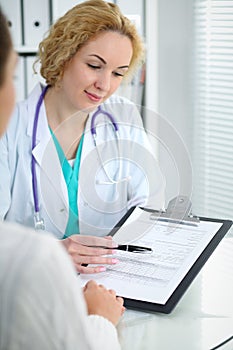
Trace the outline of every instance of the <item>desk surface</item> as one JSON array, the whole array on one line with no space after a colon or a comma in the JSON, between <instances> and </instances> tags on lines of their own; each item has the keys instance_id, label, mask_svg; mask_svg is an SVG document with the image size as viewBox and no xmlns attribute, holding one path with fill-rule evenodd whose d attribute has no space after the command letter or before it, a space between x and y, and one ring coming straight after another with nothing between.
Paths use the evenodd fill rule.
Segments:
<instances>
[{"instance_id":1,"label":"desk surface","mask_svg":"<svg viewBox=\"0 0 233 350\"><path fill-rule=\"evenodd\" d=\"M122 348L122 350L127 350L131 349L138 350L210 350L225 340L233 335L233 237L225 237L214 252L173 311L168 315L156 313L152 314L128 310L126 312L118 326L118 331ZM233 339L229 342L218 350L233 350Z\"/></svg>"}]
</instances>

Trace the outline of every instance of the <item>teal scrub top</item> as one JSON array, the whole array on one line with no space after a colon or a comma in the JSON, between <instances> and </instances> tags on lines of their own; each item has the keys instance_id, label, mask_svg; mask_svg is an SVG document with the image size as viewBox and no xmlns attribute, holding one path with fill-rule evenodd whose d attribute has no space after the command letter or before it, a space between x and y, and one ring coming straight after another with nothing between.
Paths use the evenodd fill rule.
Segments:
<instances>
[{"instance_id":1,"label":"teal scrub top","mask_svg":"<svg viewBox=\"0 0 233 350\"><path fill-rule=\"evenodd\" d=\"M63 238L66 238L71 235L80 233L79 229L78 210L77 202L78 190L79 171L80 165L81 156L82 148L83 144L84 134L82 135L76 154L75 162L73 168L69 163L56 137L50 127L50 130L59 158L62 169L63 174L66 184L68 193L69 207L69 216L65 232Z\"/></svg>"}]
</instances>

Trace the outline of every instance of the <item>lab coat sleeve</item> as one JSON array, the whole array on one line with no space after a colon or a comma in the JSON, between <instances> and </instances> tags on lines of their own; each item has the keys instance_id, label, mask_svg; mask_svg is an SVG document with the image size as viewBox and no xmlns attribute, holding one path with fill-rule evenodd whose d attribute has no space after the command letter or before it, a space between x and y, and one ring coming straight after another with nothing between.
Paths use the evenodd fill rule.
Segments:
<instances>
[{"instance_id":1,"label":"lab coat sleeve","mask_svg":"<svg viewBox=\"0 0 233 350\"><path fill-rule=\"evenodd\" d=\"M0 140L0 220L4 220L5 216L7 213L9 209L11 201L10 184L10 176L11 178L8 159L8 153L7 138L6 133Z\"/></svg>"},{"instance_id":2,"label":"lab coat sleeve","mask_svg":"<svg viewBox=\"0 0 233 350\"><path fill-rule=\"evenodd\" d=\"M12 184L14 184L15 178L16 168L18 161L20 151L19 150L18 145L24 142L21 136L21 130L22 116L20 112L21 107L17 104L10 120L9 124L5 133L0 140L0 220L4 220L11 206L12 196ZM23 181L22 177L19 181ZM22 113L23 115L26 113Z\"/></svg>"},{"instance_id":3,"label":"lab coat sleeve","mask_svg":"<svg viewBox=\"0 0 233 350\"><path fill-rule=\"evenodd\" d=\"M109 321L100 316L88 316L79 280L69 257L59 242L49 236L42 236L28 229L7 223L0 223L0 237L1 241L0 252L0 266L5 267L0 269L0 288L1 292L0 309L0 331L1 337L0 342L1 348L20 350L42 350L60 350L64 349L75 350L79 349L86 350L99 350L120 349L116 329Z\"/></svg>"}]
</instances>

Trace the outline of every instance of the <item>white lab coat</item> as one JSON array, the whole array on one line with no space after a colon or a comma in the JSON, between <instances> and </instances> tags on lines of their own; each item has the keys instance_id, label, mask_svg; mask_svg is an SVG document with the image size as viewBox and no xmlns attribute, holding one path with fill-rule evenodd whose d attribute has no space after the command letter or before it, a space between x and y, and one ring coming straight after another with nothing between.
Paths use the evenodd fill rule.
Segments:
<instances>
[{"instance_id":1,"label":"white lab coat","mask_svg":"<svg viewBox=\"0 0 233 350\"><path fill-rule=\"evenodd\" d=\"M119 125L119 149L118 149L115 135L111 124L107 118L100 114L96 120L96 126L98 149L103 162L99 160L90 129L91 113L86 123L79 176L78 201L78 209L80 233L102 236L108 233L126 212L130 207L139 205L148 206L160 209L164 207L164 180L158 165L151 152L147 137L142 125L141 117L135 105L126 99L118 96L112 96L109 100L102 104L102 109L111 113ZM41 107L37 130L36 146L32 151L32 134L36 105L41 92L41 85L38 84L27 99L17 105L6 133L0 141L0 217L5 220L18 222L28 226L34 227L34 202L33 198L31 165L32 153L36 160L36 168L40 211L45 223L46 230L52 232L59 238L63 237L66 227L69 213L68 204L68 195L58 156L48 126L44 103ZM101 163L105 164L104 168L110 178L125 180L114 184L102 184L109 181ZM119 156L122 160L120 165Z\"/></svg>"}]
</instances>

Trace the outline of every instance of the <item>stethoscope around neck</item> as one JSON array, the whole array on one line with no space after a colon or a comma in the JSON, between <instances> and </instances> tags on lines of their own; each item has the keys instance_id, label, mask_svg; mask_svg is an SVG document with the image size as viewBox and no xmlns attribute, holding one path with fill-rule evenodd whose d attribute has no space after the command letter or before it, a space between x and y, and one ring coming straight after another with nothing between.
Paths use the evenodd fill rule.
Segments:
<instances>
[{"instance_id":1,"label":"stethoscope around neck","mask_svg":"<svg viewBox=\"0 0 233 350\"><path fill-rule=\"evenodd\" d=\"M118 125L113 116L109 112L105 111L99 105L97 109L93 114L91 120L91 133L96 151L99 159L99 161L107 179L106 181L98 181L97 184L109 185L116 184L130 180L130 176L120 178L122 169L122 163L120 157L120 153L119 130ZM97 145L96 119L101 114L106 116L110 122L114 132L117 146L117 150L119 163L119 178L115 180L111 177L106 169ZM44 219L41 217L40 210L38 192L38 188L36 172L36 162L34 157L32 153L32 161L31 165L32 179L33 197L34 203L34 224L36 230L45 230ZM38 122L40 110L45 95L50 85L44 87L39 97L36 107L34 121L33 125L32 140L32 152L36 145L36 141Z\"/></svg>"}]
</instances>

